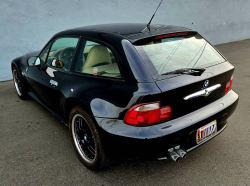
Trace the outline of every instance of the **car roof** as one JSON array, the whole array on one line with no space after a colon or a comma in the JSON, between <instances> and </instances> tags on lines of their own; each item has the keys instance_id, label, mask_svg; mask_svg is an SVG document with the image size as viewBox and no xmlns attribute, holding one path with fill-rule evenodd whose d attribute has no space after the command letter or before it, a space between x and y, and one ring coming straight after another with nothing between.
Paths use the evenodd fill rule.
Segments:
<instances>
[{"instance_id":1,"label":"car roof","mask_svg":"<svg viewBox=\"0 0 250 186\"><path fill-rule=\"evenodd\" d=\"M90 32L102 32L111 33L122 36L133 42L137 41L137 40L152 36L157 35L169 33L181 32L186 31L193 31L190 29L178 26L169 25L157 24L151 24L150 27L150 31L147 27L147 23L113 23L109 24L104 24L85 26L76 28L63 31L55 35L68 34L72 34L72 35L76 34L80 34L81 32L85 33L89 31Z\"/></svg>"}]
</instances>

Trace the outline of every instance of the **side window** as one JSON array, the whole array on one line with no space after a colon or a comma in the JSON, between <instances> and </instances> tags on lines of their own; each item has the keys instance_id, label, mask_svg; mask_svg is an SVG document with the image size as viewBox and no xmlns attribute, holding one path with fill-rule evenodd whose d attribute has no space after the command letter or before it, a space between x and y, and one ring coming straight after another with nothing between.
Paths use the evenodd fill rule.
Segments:
<instances>
[{"instance_id":1,"label":"side window","mask_svg":"<svg viewBox=\"0 0 250 186\"><path fill-rule=\"evenodd\" d=\"M42 63L45 63L45 61L47 57L50 47L52 43L51 41L42 52L41 52L39 57L40 57Z\"/></svg>"},{"instance_id":2,"label":"side window","mask_svg":"<svg viewBox=\"0 0 250 186\"><path fill-rule=\"evenodd\" d=\"M59 60L63 62L63 70L68 71L70 70L71 63L73 59L75 52L76 48L79 38L60 38L54 41L56 42L53 43L46 62L49 65L51 65L52 61L55 59Z\"/></svg>"},{"instance_id":3,"label":"side window","mask_svg":"<svg viewBox=\"0 0 250 186\"><path fill-rule=\"evenodd\" d=\"M103 76L115 78L121 78L121 75L118 66L117 61L112 51L107 47L101 44L95 42L89 41L85 41L81 47L79 53L75 67L75 71L81 73L91 74L101 76Z\"/></svg>"}]
</instances>

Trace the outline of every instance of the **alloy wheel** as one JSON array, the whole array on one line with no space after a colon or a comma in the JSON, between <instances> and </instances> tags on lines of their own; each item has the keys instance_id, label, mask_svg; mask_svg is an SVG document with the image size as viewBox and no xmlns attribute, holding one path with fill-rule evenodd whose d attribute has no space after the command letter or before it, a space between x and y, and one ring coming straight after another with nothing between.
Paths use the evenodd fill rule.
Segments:
<instances>
[{"instance_id":1,"label":"alloy wheel","mask_svg":"<svg viewBox=\"0 0 250 186\"><path fill-rule=\"evenodd\" d=\"M90 163L90 164L94 162L96 157L96 147L94 137L91 130L86 121L80 114L76 114L72 119L72 134L74 142L78 152L83 159L88 163Z\"/></svg>"},{"instance_id":2,"label":"alloy wheel","mask_svg":"<svg viewBox=\"0 0 250 186\"><path fill-rule=\"evenodd\" d=\"M22 86L20 78L17 71L14 69L13 72L13 78L15 87L18 94L20 97L22 94Z\"/></svg>"}]
</instances>

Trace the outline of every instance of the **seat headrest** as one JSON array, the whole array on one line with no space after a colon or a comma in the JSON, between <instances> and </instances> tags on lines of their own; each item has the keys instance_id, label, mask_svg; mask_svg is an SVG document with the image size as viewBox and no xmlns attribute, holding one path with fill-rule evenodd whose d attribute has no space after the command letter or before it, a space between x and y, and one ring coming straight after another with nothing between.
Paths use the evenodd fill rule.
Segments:
<instances>
[{"instance_id":1,"label":"seat headrest","mask_svg":"<svg viewBox=\"0 0 250 186\"><path fill-rule=\"evenodd\" d=\"M86 60L84 64L83 65L82 71L83 70L90 67L94 66L100 63L106 62L108 63L112 63L110 56L110 55L107 48L105 46L99 45L95 45L97 46L92 47L89 52Z\"/></svg>"}]
</instances>

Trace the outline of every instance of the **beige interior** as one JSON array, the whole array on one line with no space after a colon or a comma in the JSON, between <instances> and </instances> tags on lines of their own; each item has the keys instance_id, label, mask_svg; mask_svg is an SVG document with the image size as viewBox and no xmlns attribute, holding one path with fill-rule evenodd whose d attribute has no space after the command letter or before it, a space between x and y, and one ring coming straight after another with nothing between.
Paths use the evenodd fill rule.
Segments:
<instances>
[{"instance_id":1,"label":"beige interior","mask_svg":"<svg viewBox=\"0 0 250 186\"><path fill-rule=\"evenodd\" d=\"M154 44L152 40L151 42L150 42L145 45L149 45Z\"/></svg>"},{"instance_id":2,"label":"beige interior","mask_svg":"<svg viewBox=\"0 0 250 186\"><path fill-rule=\"evenodd\" d=\"M99 72L101 72L108 71L106 72L111 71L115 71L112 73L119 73L119 71L118 67L116 63L112 63L114 64L110 64L99 66L97 67L98 71ZM85 73L92 74L93 72L94 67L89 67L85 69L84 68L83 73Z\"/></svg>"},{"instance_id":3,"label":"beige interior","mask_svg":"<svg viewBox=\"0 0 250 186\"><path fill-rule=\"evenodd\" d=\"M106 72L102 74L102 76L115 77L120 74L119 67L118 69L117 63L112 63L114 64L109 64L96 67L97 68L97 72ZM85 69L81 72L89 74L93 74L94 67L89 67Z\"/></svg>"},{"instance_id":4,"label":"beige interior","mask_svg":"<svg viewBox=\"0 0 250 186\"><path fill-rule=\"evenodd\" d=\"M112 62L110 56L110 55L107 48L101 45L97 45L93 47L92 47L89 52L86 60L84 64L83 65L82 70L83 72L85 68L86 69L90 67L94 67L93 66L98 64L101 63L106 62L111 64Z\"/></svg>"}]
</instances>

